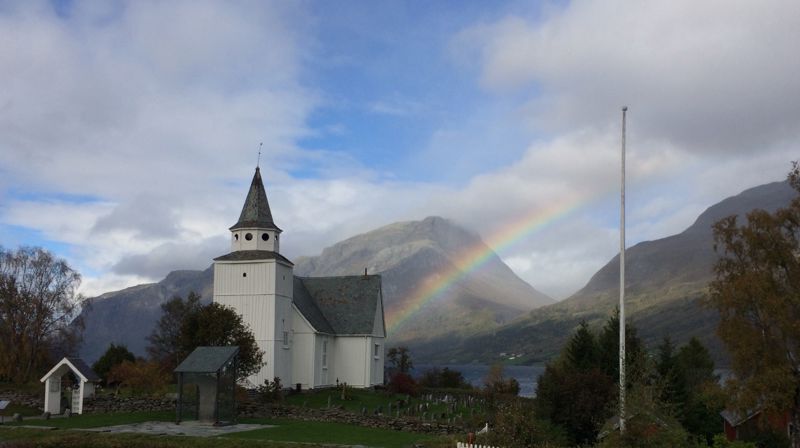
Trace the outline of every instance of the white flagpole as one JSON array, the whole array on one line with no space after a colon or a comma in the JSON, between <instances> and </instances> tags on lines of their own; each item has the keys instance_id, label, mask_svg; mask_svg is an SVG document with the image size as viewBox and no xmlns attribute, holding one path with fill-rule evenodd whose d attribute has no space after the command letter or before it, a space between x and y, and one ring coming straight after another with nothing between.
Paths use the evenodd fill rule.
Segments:
<instances>
[{"instance_id":1,"label":"white flagpole","mask_svg":"<svg viewBox=\"0 0 800 448\"><path fill-rule=\"evenodd\" d=\"M620 221L620 288L619 311L619 382L619 394L620 431L624 433L625 427L626 370L625 337L625 309L624 305L625 287L625 171L626 149L626 119L627 105L622 108L622 130L621 153L621 198Z\"/></svg>"}]
</instances>

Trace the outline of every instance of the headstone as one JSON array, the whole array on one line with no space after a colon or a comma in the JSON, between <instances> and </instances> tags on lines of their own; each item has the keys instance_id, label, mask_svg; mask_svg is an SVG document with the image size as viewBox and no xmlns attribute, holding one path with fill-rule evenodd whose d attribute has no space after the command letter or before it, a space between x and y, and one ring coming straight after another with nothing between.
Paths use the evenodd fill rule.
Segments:
<instances>
[{"instance_id":1,"label":"headstone","mask_svg":"<svg viewBox=\"0 0 800 448\"><path fill-rule=\"evenodd\" d=\"M366 416L367 412L367 408L366 407L362 407L362 408L361 412L362 416Z\"/></svg>"},{"instance_id":2,"label":"headstone","mask_svg":"<svg viewBox=\"0 0 800 448\"><path fill-rule=\"evenodd\" d=\"M18 413L14 413L12 417L12 421L17 422L22 422L23 420L23 419L22 415Z\"/></svg>"},{"instance_id":3,"label":"headstone","mask_svg":"<svg viewBox=\"0 0 800 448\"><path fill-rule=\"evenodd\" d=\"M327 407L330 408L331 406L331 397L329 394L327 402Z\"/></svg>"},{"instance_id":4,"label":"headstone","mask_svg":"<svg viewBox=\"0 0 800 448\"><path fill-rule=\"evenodd\" d=\"M51 414L48 410L48 412L44 412L43 417L45 420L49 420L51 418Z\"/></svg>"}]
</instances>

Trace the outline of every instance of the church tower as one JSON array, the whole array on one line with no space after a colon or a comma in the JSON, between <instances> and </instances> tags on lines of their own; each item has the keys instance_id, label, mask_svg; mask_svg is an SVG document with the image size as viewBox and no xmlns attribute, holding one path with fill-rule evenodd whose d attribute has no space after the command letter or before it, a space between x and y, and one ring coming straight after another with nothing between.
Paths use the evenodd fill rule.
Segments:
<instances>
[{"instance_id":1,"label":"church tower","mask_svg":"<svg viewBox=\"0 0 800 448\"><path fill-rule=\"evenodd\" d=\"M213 301L233 308L239 313L254 335L260 349L264 351L264 364L260 371L248 378L253 387L264 384L264 381L279 377L284 385L291 384L292 376L291 338L293 287L293 264L279 253L279 239L281 229L274 223L259 169L257 166L238 222L231 227L231 253L214 259L214 278Z\"/></svg>"}]
</instances>

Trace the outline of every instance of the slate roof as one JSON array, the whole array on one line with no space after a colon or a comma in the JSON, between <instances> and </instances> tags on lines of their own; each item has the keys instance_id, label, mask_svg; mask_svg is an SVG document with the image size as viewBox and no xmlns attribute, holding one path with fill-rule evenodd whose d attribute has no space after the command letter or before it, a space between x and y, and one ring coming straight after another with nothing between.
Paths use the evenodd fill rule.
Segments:
<instances>
[{"instance_id":1,"label":"slate roof","mask_svg":"<svg viewBox=\"0 0 800 448\"><path fill-rule=\"evenodd\" d=\"M197 348L175 368L174 372L193 373L215 373L223 367L239 352L239 348L235 346L214 347L205 346Z\"/></svg>"},{"instance_id":2,"label":"slate roof","mask_svg":"<svg viewBox=\"0 0 800 448\"><path fill-rule=\"evenodd\" d=\"M341 335L369 335L382 333L384 329L375 328L375 318L378 307L381 302L381 277L377 275L359 275L357 276L323 277L295 277L294 286L294 302L298 309L317 331Z\"/></svg>"},{"instance_id":3,"label":"slate roof","mask_svg":"<svg viewBox=\"0 0 800 448\"><path fill-rule=\"evenodd\" d=\"M256 166L256 170L247 196L238 221L234 226L230 227L231 231L242 228L265 228L281 231L275 224L272 217L267 197L263 184L260 172L260 168Z\"/></svg>"},{"instance_id":4,"label":"slate roof","mask_svg":"<svg viewBox=\"0 0 800 448\"><path fill-rule=\"evenodd\" d=\"M101 380L98 374L93 371L85 362L83 359L74 357L69 357L68 360L88 381L92 382L96 382Z\"/></svg>"},{"instance_id":5,"label":"slate roof","mask_svg":"<svg viewBox=\"0 0 800 448\"><path fill-rule=\"evenodd\" d=\"M235 251L225 255L215 258L214 261L245 261L264 260L273 259L282 261L292 265L294 264L287 258L277 252L262 250L246 250L242 251Z\"/></svg>"}]
</instances>

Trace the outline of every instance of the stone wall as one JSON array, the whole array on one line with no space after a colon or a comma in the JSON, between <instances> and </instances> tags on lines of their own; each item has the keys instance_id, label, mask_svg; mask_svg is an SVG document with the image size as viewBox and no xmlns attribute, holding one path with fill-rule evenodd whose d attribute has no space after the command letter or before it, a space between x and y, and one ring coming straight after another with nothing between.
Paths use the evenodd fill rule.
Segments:
<instances>
[{"instance_id":1,"label":"stone wall","mask_svg":"<svg viewBox=\"0 0 800 448\"><path fill-rule=\"evenodd\" d=\"M41 394L34 394L13 390L0 390L0 400L8 400L13 404L22 405L35 408L42 410L43 408L43 403L44 387L43 385Z\"/></svg>"},{"instance_id":2,"label":"stone wall","mask_svg":"<svg viewBox=\"0 0 800 448\"><path fill-rule=\"evenodd\" d=\"M382 415L361 415L338 408L319 409L269 404L249 400L238 403L239 418L256 417L282 417L296 420L333 422L360 426L439 435L465 432L463 428L456 424L449 424L410 417L398 417ZM84 403L84 413L141 412L175 411L176 407L175 398L117 397L110 395L103 395L86 399ZM0 399L41 409L43 408L43 400L40 396L12 390L2 390L0 394Z\"/></svg>"},{"instance_id":3,"label":"stone wall","mask_svg":"<svg viewBox=\"0 0 800 448\"><path fill-rule=\"evenodd\" d=\"M256 417L283 417L297 420L333 422L368 427L440 435L461 433L465 430L459 426L433 421L425 421L414 418L379 415L359 415L340 408L315 409L290 406L273 405L249 402L239 404L239 418Z\"/></svg>"}]
</instances>

